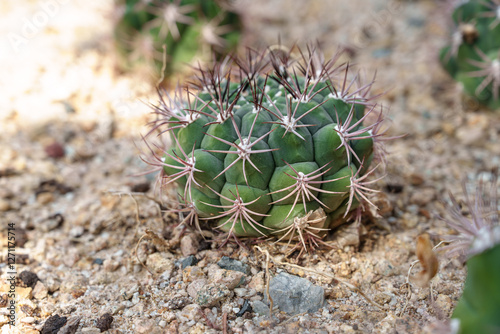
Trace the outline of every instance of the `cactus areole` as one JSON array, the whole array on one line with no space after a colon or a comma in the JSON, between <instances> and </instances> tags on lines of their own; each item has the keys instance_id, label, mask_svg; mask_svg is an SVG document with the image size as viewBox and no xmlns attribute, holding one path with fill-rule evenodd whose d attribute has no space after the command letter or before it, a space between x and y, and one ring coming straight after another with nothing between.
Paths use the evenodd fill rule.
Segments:
<instances>
[{"instance_id":1,"label":"cactus areole","mask_svg":"<svg viewBox=\"0 0 500 334\"><path fill-rule=\"evenodd\" d=\"M155 133L170 137L171 146L155 154L151 163L161 170L160 177L164 184L176 181L180 210L184 212L191 223L200 219L213 221L215 227L235 237L255 237L275 235L287 241L293 240L311 246L316 244L330 227L346 219L353 210L370 204L369 195L376 191L369 187L375 180L366 180L373 170L368 167L380 148L382 113L369 95L373 81L360 84L359 75L350 76L348 64L335 65L342 53L337 53L332 60L326 61L315 48L310 47L295 60L291 52L267 50L261 53L249 49L244 59L228 59L208 70L200 70L195 83L178 89L172 93L160 90L160 104L153 106L156 117L146 141ZM368 118L374 121L367 126Z\"/></svg>"},{"instance_id":2,"label":"cactus areole","mask_svg":"<svg viewBox=\"0 0 500 334\"><path fill-rule=\"evenodd\" d=\"M446 71L456 80L461 83L465 92L481 103L493 109L500 109L500 0L471 0L462 3L455 8L452 17L456 27L451 39L451 43L442 49L440 55L441 62Z\"/></svg>"}]
</instances>

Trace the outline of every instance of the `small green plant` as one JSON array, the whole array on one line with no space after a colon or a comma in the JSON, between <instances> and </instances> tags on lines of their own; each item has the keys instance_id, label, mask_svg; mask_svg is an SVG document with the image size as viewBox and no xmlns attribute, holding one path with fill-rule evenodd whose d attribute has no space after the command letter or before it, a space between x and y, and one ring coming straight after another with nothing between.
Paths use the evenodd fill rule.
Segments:
<instances>
[{"instance_id":1,"label":"small green plant","mask_svg":"<svg viewBox=\"0 0 500 334\"><path fill-rule=\"evenodd\" d=\"M500 107L499 95L500 91L500 0L469 0L455 8L452 17L456 27L452 35L452 43L441 50L440 59L444 67L453 78L462 84L466 93L476 99L481 103L495 109Z\"/></svg>"},{"instance_id":2,"label":"small green plant","mask_svg":"<svg viewBox=\"0 0 500 334\"><path fill-rule=\"evenodd\" d=\"M261 52L248 49L245 58L229 58L210 69L199 71L195 84L177 89L174 94L160 90L160 103L154 107L157 118L147 139L157 132L162 136L169 135L172 145L156 154L150 162L160 171L161 184L177 183L181 209L190 224L199 225L199 219L212 221L217 228L227 233L227 237L257 237L276 236L281 240L291 242L306 250L319 246L327 230L346 221L349 214L367 206L375 206L368 196L377 191L369 188L378 179L369 179L375 168L370 169L371 162L384 156L382 143L384 136L382 111L369 95L373 82L360 83L359 73L350 78L349 64L335 65L342 52L337 53L331 61L326 61L316 48L310 47L298 57L279 49L271 49ZM149 143L152 153L158 149Z\"/></svg>"},{"instance_id":3,"label":"small green plant","mask_svg":"<svg viewBox=\"0 0 500 334\"><path fill-rule=\"evenodd\" d=\"M236 47L240 36L239 30L240 26L239 18L237 14L221 7L221 1L207 0L122 0L118 7L121 13L115 29L115 34L118 47L128 59L129 63L134 64L141 61L153 66L159 73L163 68L165 76L185 73L191 65L212 60L213 54L217 55L228 52ZM163 52L163 46L166 50L166 62L164 65Z\"/></svg>"},{"instance_id":4,"label":"small green plant","mask_svg":"<svg viewBox=\"0 0 500 334\"><path fill-rule=\"evenodd\" d=\"M451 204L446 205L451 218L444 220L459 233L444 239L449 242L448 250L449 254L457 254L463 257L466 261L468 271L463 293L452 315L452 323L458 329L458 333L500 333L500 223L499 216L500 204L498 196L497 174L494 173L489 189L480 183L473 199L468 195L465 182L463 186L465 197L465 209L468 213L467 217L463 214L463 210L457 200L451 195Z\"/></svg>"}]
</instances>

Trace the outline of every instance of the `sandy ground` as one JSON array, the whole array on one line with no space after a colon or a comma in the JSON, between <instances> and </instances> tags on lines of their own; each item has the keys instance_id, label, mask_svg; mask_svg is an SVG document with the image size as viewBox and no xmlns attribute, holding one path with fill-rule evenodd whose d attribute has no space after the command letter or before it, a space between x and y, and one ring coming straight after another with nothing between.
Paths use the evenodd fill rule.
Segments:
<instances>
[{"instance_id":1,"label":"sandy ground","mask_svg":"<svg viewBox=\"0 0 500 334\"><path fill-rule=\"evenodd\" d=\"M339 44L349 49L352 61L371 75L378 70L374 93L389 91L380 101L390 109L391 135L408 134L388 144L387 177L377 185L383 191L373 199L383 208L380 218L367 220L360 232L350 224L328 237L337 247L297 259L270 243L260 245L271 253L270 274L286 271L306 278L325 289L326 303L317 313L292 316L277 312L273 318L250 312L237 316L245 300L263 299L266 256L251 245L247 250L231 245L220 248L198 240L196 235L188 232L176 244L175 214L162 215L149 177L134 175L148 169L140 159L140 134L144 132L149 110L142 101L155 101L152 79L142 73L121 73L112 44L113 3L94 1L2 1L0 27L0 231L3 248L0 325L2 333L56 333L53 323L66 322L64 333L100 333L107 312L113 319L109 333L214 333L218 332L251 333L419 333L430 328L429 324L448 318L460 295L466 271L457 260L440 257L440 270L432 283L432 290L413 285L409 299L406 275L415 255L416 236L428 232L434 244L450 230L434 216L444 213L440 201L446 199L448 190L460 195L460 180L487 177L492 168L500 166L500 114L483 109L462 96L455 83L439 68L437 52L448 40L448 5L430 1L340 1L316 0L311 2L275 0L236 1L246 5L244 40L252 45L273 45L280 34L283 44L320 40L326 53L332 53ZM219 305L200 309L189 295L189 280L207 276L223 255L246 262L251 268L244 285ZM15 226L17 320L15 326L8 326L7 296L8 291L7 240L9 223ZM193 252L199 260L197 273L182 271L175 262ZM332 274L356 286L382 307L376 306L331 278ZM35 273L40 281L30 287L20 277L23 271ZM306 269L299 269L279 262L295 263Z\"/></svg>"}]
</instances>

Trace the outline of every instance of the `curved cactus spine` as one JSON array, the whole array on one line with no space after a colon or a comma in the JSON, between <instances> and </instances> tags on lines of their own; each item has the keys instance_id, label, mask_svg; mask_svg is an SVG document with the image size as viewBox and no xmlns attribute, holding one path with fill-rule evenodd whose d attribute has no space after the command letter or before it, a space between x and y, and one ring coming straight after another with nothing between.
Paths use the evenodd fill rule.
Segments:
<instances>
[{"instance_id":1,"label":"curved cactus spine","mask_svg":"<svg viewBox=\"0 0 500 334\"><path fill-rule=\"evenodd\" d=\"M148 135L153 132L162 127L166 129L158 133L158 136L165 132L175 130L186 126L196 121L201 114L207 114L202 112L207 106L209 102L205 102L203 106L198 109L198 99L193 104L190 98L191 93L186 87L187 97L185 100L183 97L183 91L177 86L173 99L165 89L157 89L160 101L158 106L150 104L150 105L154 110L153 114L156 116L156 120L150 122L151 129Z\"/></svg>"},{"instance_id":2,"label":"curved cactus spine","mask_svg":"<svg viewBox=\"0 0 500 334\"><path fill-rule=\"evenodd\" d=\"M274 129L268 132L260 137L253 140L252 139L251 135L253 131L257 117L255 118L247 138L243 138L233 117L232 116L231 120L238 137L238 143L233 143L212 135L210 134L205 134L211 137L234 148L234 150L207 150L205 151L215 153L234 154L238 156L213 179L215 179L228 171L232 167L236 165L240 161L242 161L242 168L241 168L244 179L248 186L248 182L246 168L246 161L258 172L262 174L262 172L252 161L250 157L252 154L256 154L270 152L277 150L277 149L251 149L257 144L270 134ZM226 159L233 160L226 155Z\"/></svg>"},{"instance_id":3,"label":"curved cactus spine","mask_svg":"<svg viewBox=\"0 0 500 334\"><path fill-rule=\"evenodd\" d=\"M375 139L374 138L381 136L381 134L370 132L380 124L384 120L379 119L374 123L366 127L362 127L364 121L370 114L375 109L376 105L375 105L358 120L353 124L352 124L354 117L354 103L351 108L347 117L344 122L340 119L338 113L336 112L337 125L334 130L338 133L341 140L341 143L338 148L341 146L345 147L346 151L350 151L350 154L348 154L348 165L352 164L351 163L351 154L355 157L361 165L362 162L352 146L348 144L352 141L357 140Z\"/></svg>"},{"instance_id":4,"label":"curved cactus spine","mask_svg":"<svg viewBox=\"0 0 500 334\"><path fill-rule=\"evenodd\" d=\"M475 94L479 96L484 90L488 85L492 84L493 92L493 97L496 101L498 99L500 84L500 58L498 57L492 60L482 51L479 48L475 47L475 51L482 61L478 61L473 59L467 59L468 63L480 69L466 73L471 77L484 77L484 78L475 90Z\"/></svg>"},{"instance_id":5,"label":"curved cactus spine","mask_svg":"<svg viewBox=\"0 0 500 334\"><path fill-rule=\"evenodd\" d=\"M270 203L271 204L279 203L287 199L295 194L295 198L293 202L292 207L284 220L288 219L299 199L301 197L304 207L304 211L307 212L307 202L310 202L312 198L323 207L328 208L314 193L335 194L341 194L344 192L338 192L326 190L316 187L329 182L334 182L345 177L328 180L322 180L322 176L332 168L320 171L329 165L329 163L309 173L305 174L301 171L297 171L293 166L285 162L288 167L292 170L295 176L285 172L282 173L296 181L291 185L269 193L271 195L286 191L289 193Z\"/></svg>"},{"instance_id":6,"label":"curved cactus spine","mask_svg":"<svg viewBox=\"0 0 500 334\"><path fill-rule=\"evenodd\" d=\"M345 218L350 211L351 207L353 207L355 202L359 203L364 210L363 204L366 203L371 206L375 209L378 210L377 206L368 198L368 193L377 193L380 191L368 187L378 181L384 177L382 176L376 179L371 180L367 180L368 176L373 173L378 166L377 166L360 177L361 168L354 172L352 169L352 176L350 177L349 194L347 203L347 207L344 214Z\"/></svg>"},{"instance_id":7,"label":"curved cactus spine","mask_svg":"<svg viewBox=\"0 0 500 334\"><path fill-rule=\"evenodd\" d=\"M227 205L216 205L208 203L204 203L215 208L225 209L220 215L210 218L213 219L218 219L225 218L226 220L220 223L217 228L225 230L228 232L228 236L246 234L252 236L256 233L266 237L266 234L261 229L268 230L272 230L272 228L267 227L256 221L255 216L262 217L269 216L265 214L253 211L247 207L260 200L260 197L246 203L241 196L238 187L236 185L236 194L229 190L230 194L235 198L231 199L219 193L212 189L212 191L222 199L230 203ZM242 229L236 233L234 231L239 228ZM249 229L251 227L253 231Z\"/></svg>"},{"instance_id":8,"label":"curved cactus spine","mask_svg":"<svg viewBox=\"0 0 500 334\"><path fill-rule=\"evenodd\" d=\"M144 6L144 10L155 16L155 18L148 22L145 28L150 29L157 27L159 28L158 37L162 40L167 38L169 32L176 41L180 38L180 33L177 24L180 23L189 25L194 23L194 19L186 15L192 12L197 8L193 5L182 5L180 0L175 0L172 2L167 3L160 1L151 1L149 6Z\"/></svg>"},{"instance_id":9,"label":"curved cactus spine","mask_svg":"<svg viewBox=\"0 0 500 334\"><path fill-rule=\"evenodd\" d=\"M340 56L338 52L331 61L326 61L316 48L309 47L306 52L300 52L298 60L292 59L292 52L280 56L272 50L259 54L250 49L244 58L228 58L211 69L201 71L191 85L195 90L184 91L189 98L181 97L179 89L173 97L163 92L154 113L161 118L151 124L161 134L168 131L174 145L173 149L167 150L159 163L169 182L175 179L186 205L202 219L216 221L216 227L226 232L229 237L255 237L277 235L280 240L297 241L302 249L308 250L319 246L328 229L345 221L349 213L358 207L375 206L368 196L378 191L369 187L381 178L371 179L375 169L368 169L383 140L386 129L382 129L383 115L369 93L374 81L361 85L359 73L351 78L348 73L350 66L336 63ZM331 79L343 70L341 85L337 84Z\"/></svg>"},{"instance_id":10,"label":"curved cactus spine","mask_svg":"<svg viewBox=\"0 0 500 334\"><path fill-rule=\"evenodd\" d=\"M174 134L173 136L182 156L179 156L174 149L171 153L164 151L165 156L162 159L161 165L164 171L170 170L167 174L168 181L165 184L177 181L182 178L185 178L185 185L184 194L190 198L191 190L193 183L199 186L201 186L197 181L194 175L196 172L201 173L205 171L195 168L196 160L194 153L195 147L193 146L191 155L189 156L185 153L178 141L176 136ZM171 163L166 162L168 159Z\"/></svg>"},{"instance_id":11,"label":"curved cactus spine","mask_svg":"<svg viewBox=\"0 0 500 334\"><path fill-rule=\"evenodd\" d=\"M484 333L497 333L500 329L500 319L498 315L500 311L500 288L498 283L500 279L500 222L498 209L500 205L498 198L498 174L495 170L489 183L489 189L480 181L472 198L467 191L467 186L465 181L462 185L465 198L465 205L470 216L465 216L460 205L454 196L450 194L451 204L444 203L450 218L442 218L449 226L458 232L458 234L444 237L444 241L450 243L445 247L448 255L459 255L467 264L467 275L462 296L458 302L448 325L453 321L456 328L455 333L469 333L474 331Z\"/></svg>"},{"instance_id":12,"label":"curved cactus spine","mask_svg":"<svg viewBox=\"0 0 500 334\"><path fill-rule=\"evenodd\" d=\"M295 217L292 224L282 229L275 231L274 234L282 236L275 242L278 243L284 240L288 239L287 248L294 241L298 243L288 252L291 253L297 249L308 252L320 247L321 245L325 245L329 247L333 247L321 240L321 234L326 234L329 230L328 228L318 227L319 226L324 226L327 217L321 209L310 211L303 217Z\"/></svg>"},{"instance_id":13,"label":"curved cactus spine","mask_svg":"<svg viewBox=\"0 0 500 334\"><path fill-rule=\"evenodd\" d=\"M488 11L482 12L478 14L479 17L490 18L494 18L491 22L488 27L492 30L496 28L500 22L500 3L498 0L494 0L491 2L483 2L483 5L490 9L490 11Z\"/></svg>"}]
</instances>

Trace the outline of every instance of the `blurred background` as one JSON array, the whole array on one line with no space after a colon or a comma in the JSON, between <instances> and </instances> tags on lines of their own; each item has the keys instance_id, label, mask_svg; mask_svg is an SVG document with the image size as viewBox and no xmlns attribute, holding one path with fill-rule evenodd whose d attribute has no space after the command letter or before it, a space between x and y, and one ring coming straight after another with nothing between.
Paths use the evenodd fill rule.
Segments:
<instances>
[{"instance_id":1,"label":"blurred background","mask_svg":"<svg viewBox=\"0 0 500 334\"><path fill-rule=\"evenodd\" d=\"M438 48L447 42L450 24L448 3L436 1L403 1L399 0L353 1L315 0L306 3L300 0L282 1L247 0L203 1L104 1L48 1L2 1L2 9L0 65L2 69L1 119L23 119L23 123L47 119L65 117L70 113L94 120L99 114L110 114L114 117L128 117L140 115L147 111L137 99L149 96L157 82L172 83L189 74L189 66L209 61L231 52L244 52L245 47L262 48L280 43L289 48L296 44L302 47L308 43L319 43L327 57L339 48L347 50L347 59L371 75L378 69L378 90L391 90L386 99L402 98L412 92L411 97L422 98L417 109L431 108L428 96L439 82L441 71L437 61ZM163 45L167 46L165 69L162 73ZM407 109L407 105L395 104L392 109Z\"/></svg>"}]
</instances>

